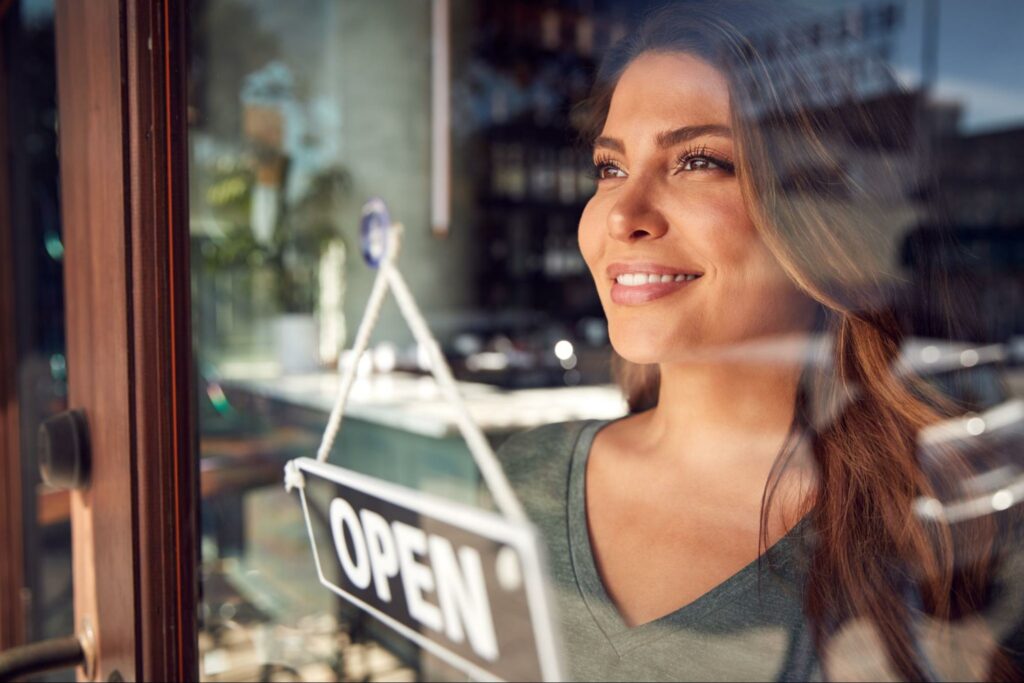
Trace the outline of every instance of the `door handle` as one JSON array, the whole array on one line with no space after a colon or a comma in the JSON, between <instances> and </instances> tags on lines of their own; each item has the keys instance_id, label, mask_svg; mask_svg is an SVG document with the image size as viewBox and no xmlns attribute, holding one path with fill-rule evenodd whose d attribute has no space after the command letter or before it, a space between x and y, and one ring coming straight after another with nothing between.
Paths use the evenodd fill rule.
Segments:
<instances>
[{"instance_id":1,"label":"door handle","mask_svg":"<svg viewBox=\"0 0 1024 683\"><path fill-rule=\"evenodd\" d=\"M81 639L77 635L68 637L53 639L16 647L0 652L0 682L14 681L30 675L38 674L53 670L76 666L87 666L87 650Z\"/></svg>"},{"instance_id":2,"label":"door handle","mask_svg":"<svg viewBox=\"0 0 1024 683\"><path fill-rule=\"evenodd\" d=\"M88 427L85 413L81 410L68 410L54 415L46 419L40 424L37 441L39 470L44 483L54 488L67 490L87 488L90 471L90 453Z\"/></svg>"}]
</instances>

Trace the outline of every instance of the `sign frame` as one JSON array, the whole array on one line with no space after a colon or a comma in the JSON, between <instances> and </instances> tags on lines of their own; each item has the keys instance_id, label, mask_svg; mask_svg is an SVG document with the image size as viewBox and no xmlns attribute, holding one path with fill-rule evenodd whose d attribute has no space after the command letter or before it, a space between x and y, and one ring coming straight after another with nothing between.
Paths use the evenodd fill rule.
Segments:
<instances>
[{"instance_id":1,"label":"sign frame","mask_svg":"<svg viewBox=\"0 0 1024 683\"><path fill-rule=\"evenodd\" d=\"M519 558L538 660L543 679L547 681L563 681L557 636L553 626L553 615L549 607L554 604L547 583L544 579L542 550L534 531L529 527L508 519L497 513L441 498L338 466L303 457L293 460L295 474L314 477L351 488L391 504L440 521L513 548ZM371 605L326 578L320 558L303 485L297 486L319 581L326 588L387 625L442 660L479 680L505 680L449 650L441 643L431 639Z\"/></svg>"}]
</instances>

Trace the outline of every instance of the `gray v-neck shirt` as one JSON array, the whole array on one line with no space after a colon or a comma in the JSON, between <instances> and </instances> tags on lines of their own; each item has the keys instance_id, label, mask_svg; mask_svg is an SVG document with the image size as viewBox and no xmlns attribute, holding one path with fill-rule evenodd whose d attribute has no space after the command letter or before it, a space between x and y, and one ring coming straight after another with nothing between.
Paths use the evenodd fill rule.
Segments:
<instances>
[{"instance_id":1,"label":"gray v-neck shirt","mask_svg":"<svg viewBox=\"0 0 1024 683\"><path fill-rule=\"evenodd\" d=\"M629 628L606 591L596 567L588 533L585 498L585 470L595 434L610 420L587 420L548 425L510 437L498 450L499 458L526 511L545 544L566 673L573 680L635 681L818 680L821 676L802 609L801 536L804 524L798 524L761 557L689 604L654 621Z\"/></svg>"}]
</instances>

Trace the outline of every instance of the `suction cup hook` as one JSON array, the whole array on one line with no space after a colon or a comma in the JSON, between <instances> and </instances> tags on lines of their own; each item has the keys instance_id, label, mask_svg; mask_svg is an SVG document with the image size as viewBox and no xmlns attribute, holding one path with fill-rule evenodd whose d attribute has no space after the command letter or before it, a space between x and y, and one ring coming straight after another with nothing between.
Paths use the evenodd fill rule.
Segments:
<instances>
[{"instance_id":1,"label":"suction cup hook","mask_svg":"<svg viewBox=\"0 0 1024 683\"><path fill-rule=\"evenodd\" d=\"M364 259L372 268L378 268L385 258L388 246L389 235L393 228L389 211L385 202L380 198L374 197L363 205L361 217L361 248Z\"/></svg>"}]
</instances>

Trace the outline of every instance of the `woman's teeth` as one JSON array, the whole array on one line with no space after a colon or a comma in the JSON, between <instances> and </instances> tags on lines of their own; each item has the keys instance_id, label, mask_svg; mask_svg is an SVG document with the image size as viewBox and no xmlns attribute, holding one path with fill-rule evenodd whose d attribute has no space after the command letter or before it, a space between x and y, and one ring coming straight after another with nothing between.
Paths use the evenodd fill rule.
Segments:
<instances>
[{"instance_id":1,"label":"woman's teeth","mask_svg":"<svg viewBox=\"0 0 1024 683\"><path fill-rule=\"evenodd\" d=\"M637 286L658 283L678 282L696 279L699 275L691 274L688 275L680 274L673 275L669 274L660 275L656 274L636 273L619 275L616 279L617 283L628 286Z\"/></svg>"}]
</instances>

